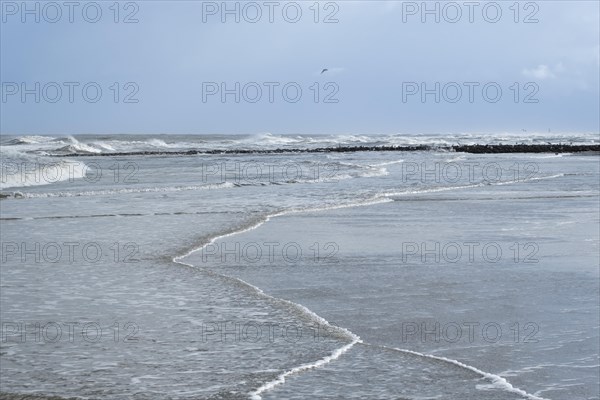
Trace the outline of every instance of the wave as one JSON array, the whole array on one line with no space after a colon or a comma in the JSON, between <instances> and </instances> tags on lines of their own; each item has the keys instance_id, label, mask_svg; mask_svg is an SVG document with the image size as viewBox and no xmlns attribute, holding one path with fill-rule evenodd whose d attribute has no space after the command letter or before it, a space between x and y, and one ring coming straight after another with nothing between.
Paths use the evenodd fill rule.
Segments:
<instances>
[{"instance_id":1,"label":"wave","mask_svg":"<svg viewBox=\"0 0 600 400\"><path fill-rule=\"evenodd\" d=\"M378 196L388 198L408 195L419 194L433 193L454 190L474 188L481 187L487 185L484 183L478 183L472 184L455 186L437 187L433 188L419 189L400 191L392 191L384 193L379 194ZM516 183L511 181L506 183Z\"/></svg>"},{"instance_id":2,"label":"wave","mask_svg":"<svg viewBox=\"0 0 600 400\"><path fill-rule=\"evenodd\" d=\"M10 194L4 194L5 197L11 197L17 199L40 198L65 197L81 197L107 195L118 194L145 193L163 193L189 191L200 190L211 190L231 188L235 187L236 185L230 182L223 182L225 183L203 185L189 186L157 187L133 188L125 188L100 190L77 192L59 192L37 193L30 193L14 192Z\"/></svg>"},{"instance_id":3,"label":"wave","mask_svg":"<svg viewBox=\"0 0 600 400\"><path fill-rule=\"evenodd\" d=\"M380 168L367 167L356 165L354 166L362 168L357 171L350 171L346 173L325 174L314 178L303 178L275 181L254 182L250 181L240 182L234 182L228 181L217 183L201 185L191 185L156 187L140 187L82 191L76 192L63 191L51 192L43 192L39 193L33 192L23 193L25 192L15 191L11 193L2 193L2 198L11 199L49 198L64 197L83 197L107 195L138 193L163 193L202 190L207 190L226 189L240 187L255 187L277 185L332 183L351 179L377 177L389 175L388 169L382 167ZM65 171L63 180L70 179L67 173L72 166L71 161L62 161L55 164L65 163ZM76 178L84 178L86 166L82 163L78 163L82 166L77 171ZM2 189L29 185L17 184L12 182L0 187ZM43 184L56 183L54 182L48 182Z\"/></svg>"},{"instance_id":4,"label":"wave","mask_svg":"<svg viewBox=\"0 0 600 400\"><path fill-rule=\"evenodd\" d=\"M272 389L278 385L285 383L285 377L304 371L320 367L328 363L337 359L352 348L356 343L362 343L361 339L358 337L350 343L342 347L337 349L330 355L320 359L314 362L301 365L279 375L275 380L268 382L254 391L249 393L250 398L254 400L259 400L263 398L259 395L264 392Z\"/></svg>"},{"instance_id":5,"label":"wave","mask_svg":"<svg viewBox=\"0 0 600 400\"><path fill-rule=\"evenodd\" d=\"M524 179L510 180L499 182L482 182L470 184L454 186L449 186L420 189L401 191L392 191L379 194L378 196L385 197L396 197L408 195L440 192L453 190L466 189L489 186L498 186L542 180L560 178L565 176L564 172L559 174L549 175Z\"/></svg>"},{"instance_id":6,"label":"wave","mask_svg":"<svg viewBox=\"0 0 600 400\"><path fill-rule=\"evenodd\" d=\"M159 148L178 148L179 146L175 143L167 143L163 140L154 138L149 140L145 141L148 145Z\"/></svg>"},{"instance_id":7,"label":"wave","mask_svg":"<svg viewBox=\"0 0 600 400\"><path fill-rule=\"evenodd\" d=\"M97 147L101 151L105 151L114 152L117 150L109 144L104 142L93 142L92 145Z\"/></svg>"},{"instance_id":8,"label":"wave","mask_svg":"<svg viewBox=\"0 0 600 400\"><path fill-rule=\"evenodd\" d=\"M67 143L77 143L78 141L74 136L70 135L62 137L54 138L51 140L52 142Z\"/></svg>"},{"instance_id":9,"label":"wave","mask_svg":"<svg viewBox=\"0 0 600 400\"><path fill-rule=\"evenodd\" d=\"M389 171L385 168L369 168L369 169L362 171L351 172L342 174L337 174L329 178L325 178L321 179L321 182L333 182L350 179L356 178L375 177L385 176L389 175Z\"/></svg>"},{"instance_id":10,"label":"wave","mask_svg":"<svg viewBox=\"0 0 600 400\"><path fill-rule=\"evenodd\" d=\"M463 155L460 155L462 156L453 157L446 159L445 162L449 163L461 161L465 160L467 158Z\"/></svg>"},{"instance_id":11,"label":"wave","mask_svg":"<svg viewBox=\"0 0 600 400\"><path fill-rule=\"evenodd\" d=\"M375 168L398 164L403 163L404 161L402 158L401 160L397 160L393 161L383 162L374 164L370 164L369 167Z\"/></svg>"},{"instance_id":12,"label":"wave","mask_svg":"<svg viewBox=\"0 0 600 400\"><path fill-rule=\"evenodd\" d=\"M85 176L87 167L83 162L77 161L65 160L55 161L50 163L28 162L21 162L6 160L2 160L1 168L2 172L0 180L0 189L19 187L36 186L46 185L69 180L80 179Z\"/></svg>"},{"instance_id":13,"label":"wave","mask_svg":"<svg viewBox=\"0 0 600 400\"><path fill-rule=\"evenodd\" d=\"M270 133L262 133L260 134L254 134L247 138L240 140L240 142L248 144L259 145L285 145L300 144L310 142L310 137L294 136L289 136L277 135Z\"/></svg>"},{"instance_id":14,"label":"wave","mask_svg":"<svg viewBox=\"0 0 600 400\"><path fill-rule=\"evenodd\" d=\"M102 150L93 147L82 143L76 143L74 144L70 144L59 148L54 150L53 153L55 155L60 155L81 154L97 154L102 153Z\"/></svg>"},{"instance_id":15,"label":"wave","mask_svg":"<svg viewBox=\"0 0 600 400\"><path fill-rule=\"evenodd\" d=\"M210 190L227 189L239 187L299 184L310 184L342 181L350 179L387 176L390 172L385 168L375 168L368 166L365 170L348 173L336 175L330 178L308 179L300 179L277 182L240 183L224 182L214 184L158 187L123 188L74 192L61 192L25 193L18 191L10 193L2 193L1 199L21 199L67 197L79 197L139 193L164 193L203 190ZM399 191L395 190L379 193L363 199L355 199L346 204L338 204L316 208L289 209L288 212L316 211L375 204L390 201L395 201L394 197L431 193L491 186L499 186L534 181L560 178L567 175L563 173L517 180L510 180L498 182L481 182L463 185L413 189ZM6 181L3 176L0 189L14 187L49 184L54 182L35 183L25 184L15 178L11 181ZM74 161L63 161L55 164L62 165L61 169L64 181L74 176L72 172ZM79 162L76 177L81 179L85 174L85 164Z\"/></svg>"},{"instance_id":16,"label":"wave","mask_svg":"<svg viewBox=\"0 0 600 400\"><path fill-rule=\"evenodd\" d=\"M33 135L29 136L24 136L11 139L1 145L9 145L13 146L20 145L29 145L41 143L46 143L55 139L54 137L42 136Z\"/></svg>"},{"instance_id":17,"label":"wave","mask_svg":"<svg viewBox=\"0 0 600 400\"><path fill-rule=\"evenodd\" d=\"M480 389L495 388L500 389L517 394L531 400L550 400L528 393L521 389L515 387L504 378L498 375L483 371L477 368L453 359L418 352L410 350L391 347L381 346L381 347L408 354L416 355L417 356L446 362L474 372L491 381L491 385L478 385L477 388Z\"/></svg>"},{"instance_id":18,"label":"wave","mask_svg":"<svg viewBox=\"0 0 600 400\"><path fill-rule=\"evenodd\" d=\"M496 185L503 185L515 183L520 182L525 182L543 180L560 178L565 176L568 174L562 173L557 173L559 174L548 175L536 177L532 177L524 179L519 180L507 181L503 182L487 183L489 185L493 184Z\"/></svg>"}]
</instances>

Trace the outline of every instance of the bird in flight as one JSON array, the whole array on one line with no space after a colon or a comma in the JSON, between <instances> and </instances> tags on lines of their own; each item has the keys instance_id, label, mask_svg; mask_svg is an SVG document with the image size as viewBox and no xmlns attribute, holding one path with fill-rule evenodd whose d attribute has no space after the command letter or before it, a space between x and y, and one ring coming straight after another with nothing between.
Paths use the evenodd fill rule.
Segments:
<instances>
[{"instance_id":1,"label":"bird in flight","mask_svg":"<svg viewBox=\"0 0 600 400\"><path fill-rule=\"evenodd\" d=\"M321 71L321 75L328 71L328 69L326 68Z\"/></svg>"}]
</instances>

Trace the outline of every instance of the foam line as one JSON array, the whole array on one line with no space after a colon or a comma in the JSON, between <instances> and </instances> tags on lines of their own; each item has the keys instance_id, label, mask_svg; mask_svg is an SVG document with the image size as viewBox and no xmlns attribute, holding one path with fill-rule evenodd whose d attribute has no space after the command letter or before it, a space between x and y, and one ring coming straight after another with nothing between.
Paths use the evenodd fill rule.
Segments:
<instances>
[{"instance_id":1,"label":"foam line","mask_svg":"<svg viewBox=\"0 0 600 400\"><path fill-rule=\"evenodd\" d=\"M390 348L400 352L437 360L446 362L460 367L474 372L491 381L492 385L498 388L514 393L518 394L530 400L550 400L528 393L521 389L515 387L502 377L491 373L480 370L478 368L468 365L456 360L444 357L436 356L405 349L395 348ZM381 346L387 348L386 346Z\"/></svg>"},{"instance_id":2,"label":"foam line","mask_svg":"<svg viewBox=\"0 0 600 400\"><path fill-rule=\"evenodd\" d=\"M249 283L238 278L216 273L212 271L210 273L234 280L240 284L250 288L263 297L290 305L308 315L313 319L325 325L342 332L349 338L351 342L335 350L331 354L311 363L303 364L282 373L275 379L264 384L248 394L252 400L258 400L262 398L260 394L286 382L286 377L304 371L320 367L339 358L358 343L369 345L361 340L359 336L344 328L334 327L326 320L304 306L284 299L276 298L267 294L261 289ZM258 221L246 227L213 237L210 241L179 256L173 258L173 262L195 268L194 265L180 261L186 257L223 238L239 234L256 229L274 217L300 212L306 212L368 205L391 201L387 196L391 196L395 194L385 194L383 198L379 197L364 201L350 204L327 207L318 207L306 209L286 210L270 214L263 217ZM441 357L398 348L390 348L397 351L447 362L472 371L491 381L494 386L507 391L518 394L532 400L549 400L528 393L521 389L514 387L504 378L478 369L474 367L449 358ZM457 189L481 186L477 184L443 189Z\"/></svg>"},{"instance_id":3,"label":"foam line","mask_svg":"<svg viewBox=\"0 0 600 400\"><path fill-rule=\"evenodd\" d=\"M344 328L332 326L329 322L304 306L284 299L279 299L267 294L261 289L253 285L238 278L217 274L219 275L237 281L238 283L253 289L259 295L266 298L290 305L306 314L312 319L323 325L344 333L351 341L351 342L335 350L329 355L322 358L312 363L303 364L281 374L274 380L264 384L254 391L248 394L251 398L257 400L261 399L260 394L284 383L287 376L303 371L319 367L339 358L343 354L349 350L357 343L363 342L357 335ZM288 212L283 211L278 213L272 214L264 217L259 221L244 228L216 236L208 242L197 248L193 249L182 255L173 258L173 262L195 268L194 265L181 261L182 259L199 250L220 239L252 230L257 228L267 222L273 217L287 214Z\"/></svg>"},{"instance_id":4,"label":"foam line","mask_svg":"<svg viewBox=\"0 0 600 400\"><path fill-rule=\"evenodd\" d=\"M361 339L357 339L352 342L336 350L329 356L327 356L313 363L305 364L285 372L280 375L274 380L265 384L249 394L252 400L261 400L262 398L260 394L273 388L285 382L285 378L290 375L307 370L320 367L338 358L353 347L357 343L362 343Z\"/></svg>"}]
</instances>

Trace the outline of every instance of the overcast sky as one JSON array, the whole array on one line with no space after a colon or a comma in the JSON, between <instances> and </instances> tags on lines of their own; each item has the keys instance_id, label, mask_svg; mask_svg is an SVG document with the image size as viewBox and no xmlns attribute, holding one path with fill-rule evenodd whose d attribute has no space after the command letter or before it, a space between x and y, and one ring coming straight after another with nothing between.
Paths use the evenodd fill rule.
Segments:
<instances>
[{"instance_id":1,"label":"overcast sky","mask_svg":"<svg viewBox=\"0 0 600 400\"><path fill-rule=\"evenodd\" d=\"M75 2L71 9L61 1L45 7L46 2L27 2L28 14L20 2L2 1L1 48L1 132L5 134L149 133L273 133L278 134L375 133L518 132L597 132L599 128L599 2L591 1L486 2L427 2L428 14L420 2L370 1L226 2L227 9L240 12L224 13L222 2L180 1L119 2L118 11L113 1Z\"/></svg>"}]
</instances>

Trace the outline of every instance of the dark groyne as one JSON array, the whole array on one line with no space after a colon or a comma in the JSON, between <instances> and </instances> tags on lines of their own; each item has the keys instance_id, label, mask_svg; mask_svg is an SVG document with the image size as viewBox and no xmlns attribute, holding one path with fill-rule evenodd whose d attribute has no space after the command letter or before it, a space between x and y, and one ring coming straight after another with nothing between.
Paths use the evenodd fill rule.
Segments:
<instances>
[{"instance_id":1,"label":"dark groyne","mask_svg":"<svg viewBox=\"0 0 600 400\"><path fill-rule=\"evenodd\" d=\"M521 153L580 153L584 152L600 154L600 145L545 144L500 144L478 145L469 145L437 146L428 145L406 146L344 146L306 149L289 149L291 148L261 150L253 149L196 150L176 151L147 151L100 153L74 153L54 156L83 157L114 156L181 156L206 155L267 154L304 153L341 153L364 152L405 152L428 151L444 151L480 154Z\"/></svg>"},{"instance_id":2,"label":"dark groyne","mask_svg":"<svg viewBox=\"0 0 600 400\"><path fill-rule=\"evenodd\" d=\"M560 144L532 144L528 145L522 144L509 145L498 144L494 145L476 145L452 146L452 149L457 152L462 152L480 154L505 153L570 153L593 152L600 152L600 145L582 145Z\"/></svg>"}]
</instances>

